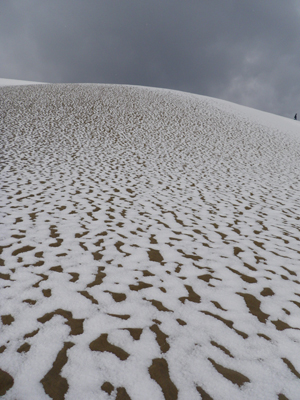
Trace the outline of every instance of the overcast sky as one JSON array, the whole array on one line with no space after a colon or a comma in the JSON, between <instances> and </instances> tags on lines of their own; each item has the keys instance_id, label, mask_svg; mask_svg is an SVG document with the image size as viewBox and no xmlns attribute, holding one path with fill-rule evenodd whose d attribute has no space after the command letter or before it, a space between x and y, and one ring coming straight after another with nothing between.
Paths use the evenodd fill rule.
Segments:
<instances>
[{"instance_id":1,"label":"overcast sky","mask_svg":"<svg viewBox=\"0 0 300 400\"><path fill-rule=\"evenodd\" d=\"M118 83L170 88L220 98L292 118L296 112L300 113L300 0L41 0L0 0L0 78L8 78L58 83L65 82Z\"/></svg>"}]
</instances>

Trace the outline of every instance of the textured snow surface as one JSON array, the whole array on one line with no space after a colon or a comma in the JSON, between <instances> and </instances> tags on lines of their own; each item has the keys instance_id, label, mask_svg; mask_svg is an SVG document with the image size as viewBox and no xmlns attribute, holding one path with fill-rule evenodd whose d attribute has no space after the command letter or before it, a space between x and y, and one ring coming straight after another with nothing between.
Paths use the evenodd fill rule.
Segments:
<instances>
[{"instance_id":1,"label":"textured snow surface","mask_svg":"<svg viewBox=\"0 0 300 400\"><path fill-rule=\"evenodd\" d=\"M167 90L114 85L52 85L1 87L1 163L0 358L0 392L6 400L38 400L55 399L82 400L117 399L148 400L239 399L298 400L300 391L300 248L299 231L300 126L298 122L210 98Z\"/></svg>"}]
</instances>

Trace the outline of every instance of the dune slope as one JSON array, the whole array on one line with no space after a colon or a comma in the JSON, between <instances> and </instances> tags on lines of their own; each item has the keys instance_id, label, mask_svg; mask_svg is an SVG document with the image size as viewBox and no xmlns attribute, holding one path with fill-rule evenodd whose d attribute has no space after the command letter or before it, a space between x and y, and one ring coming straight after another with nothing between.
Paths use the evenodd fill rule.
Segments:
<instances>
[{"instance_id":1,"label":"dune slope","mask_svg":"<svg viewBox=\"0 0 300 400\"><path fill-rule=\"evenodd\" d=\"M7 399L42 400L51 399L130 399L135 400L172 399L299 399L300 387L299 347L300 343L300 248L299 229L300 126L297 122L207 97L160 89L114 85L49 85L0 87L1 137L1 238L0 271L0 393Z\"/></svg>"}]
</instances>

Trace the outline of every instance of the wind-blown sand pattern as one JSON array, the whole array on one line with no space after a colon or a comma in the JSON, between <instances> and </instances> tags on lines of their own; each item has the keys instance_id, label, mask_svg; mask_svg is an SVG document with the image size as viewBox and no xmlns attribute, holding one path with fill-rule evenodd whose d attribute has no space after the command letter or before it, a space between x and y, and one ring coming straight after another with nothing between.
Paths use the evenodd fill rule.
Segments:
<instances>
[{"instance_id":1,"label":"wind-blown sand pattern","mask_svg":"<svg viewBox=\"0 0 300 400\"><path fill-rule=\"evenodd\" d=\"M300 400L300 212L300 125L296 122L207 97L166 90L114 85L37 85L1 88L1 191L0 330L0 393L6 400L89 400L110 399L125 400L261 399Z\"/></svg>"}]
</instances>

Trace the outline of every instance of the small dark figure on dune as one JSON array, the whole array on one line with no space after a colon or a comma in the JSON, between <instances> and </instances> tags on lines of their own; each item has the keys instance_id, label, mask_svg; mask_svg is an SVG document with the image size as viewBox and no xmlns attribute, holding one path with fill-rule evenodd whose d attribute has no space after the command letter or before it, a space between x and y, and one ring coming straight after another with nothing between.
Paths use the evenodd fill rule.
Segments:
<instances>
[{"instance_id":1,"label":"small dark figure on dune","mask_svg":"<svg viewBox=\"0 0 300 400\"><path fill-rule=\"evenodd\" d=\"M297 120L297 112L294 117L294 120Z\"/></svg>"}]
</instances>

